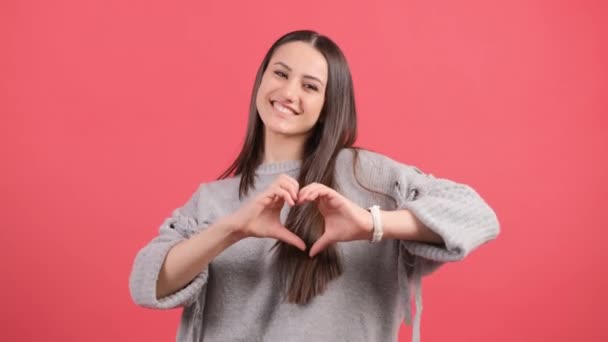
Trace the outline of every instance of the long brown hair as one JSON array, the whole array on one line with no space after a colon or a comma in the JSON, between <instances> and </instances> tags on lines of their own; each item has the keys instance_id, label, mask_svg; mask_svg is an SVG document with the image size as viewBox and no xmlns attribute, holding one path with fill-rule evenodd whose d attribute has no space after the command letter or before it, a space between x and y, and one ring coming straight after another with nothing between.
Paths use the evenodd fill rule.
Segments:
<instances>
[{"instance_id":1,"label":"long brown hair","mask_svg":"<svg viewBox=\"0 0 608 342\"><path fill-rule=\"evenodd\" d=\"M353 84L351 75L346 59L337 45L327 37L313 31L303 30L289 33L278 39L271 47L265 56L257 72L250 103L248 124L246 136L242 150L236 159L220 178L226 178L233 174L241 176L239 191L240 196L246 195L249 189L254 187L255 171L262 161L264 145L264 128L256 106L256 96L264 73L275 50L283 44L296 41L309 43L325 57L328 67L328 78L325 93L325 99L318 121L310 133L305 144L301 169L298 181L302 187L314 182L335 188L335 163L338 152L343 148L352 147L356 139L357 125ZM307 254L288 244L280 241L275 244L278 270L283 290L288 302L306 305L313 297L322 293L330 281L341 275L342 271L340 256L335 246L330 246L311 259ZM308 203L291 209L285 223L286 227L302 238L309 249L324 232L324 219L314 203Z\"/></svg>"}]
</instances>

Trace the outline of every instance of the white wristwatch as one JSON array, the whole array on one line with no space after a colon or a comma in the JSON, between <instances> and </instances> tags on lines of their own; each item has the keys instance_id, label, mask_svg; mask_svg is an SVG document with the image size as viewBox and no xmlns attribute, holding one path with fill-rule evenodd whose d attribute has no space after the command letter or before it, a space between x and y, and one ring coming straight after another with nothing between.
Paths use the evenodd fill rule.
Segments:
<instances>
[{"instance_id":1,"label":"white wristwatch","mask_svg":"<svg viewBox=\"0 0 608 342\"><path fill-rule=\"evenodd\" d=\"M380 208L377 204L372 206L367 209L370 211L372 217L373 227L373 231L372 238L369 242L373 243L381 242L383 234L383 230L381 218L380 213Z\"/></svg>"}]
</instances>

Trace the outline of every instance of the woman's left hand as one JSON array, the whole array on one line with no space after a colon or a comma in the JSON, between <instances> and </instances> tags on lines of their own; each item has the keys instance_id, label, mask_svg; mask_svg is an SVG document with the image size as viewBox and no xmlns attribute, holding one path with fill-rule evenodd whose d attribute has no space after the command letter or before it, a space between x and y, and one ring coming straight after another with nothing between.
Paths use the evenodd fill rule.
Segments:
<instances>
[{"instance_id":1,"label":"woman's left hand","mask_svg":"<svg viewBox=\"0 0 608 342\"><path fill-rule=\"evenodd\" d=\"M313 245L310 250L309 256L313 257L332 243L357 240L369 240L372 234L373 226L371 215L367 210L362 208L349 200L334 190L322 184L316 183L311 183L300 190L298 196L297 203L311 202L315 201L325 221L325 230L323 234Z\"/></svg>"}]
</instances>

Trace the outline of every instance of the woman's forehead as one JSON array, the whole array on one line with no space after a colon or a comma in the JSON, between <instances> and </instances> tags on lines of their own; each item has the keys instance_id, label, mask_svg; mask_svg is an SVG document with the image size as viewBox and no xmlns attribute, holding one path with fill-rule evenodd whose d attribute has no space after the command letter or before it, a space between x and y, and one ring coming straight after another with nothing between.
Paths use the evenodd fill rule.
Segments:
<instances>
[{"instance_id":1,"label":"woman's forehead","mask_svg":"<svg viewBox=\"0 0 608 342\"><path fill-rule=\"evenodd\" d=\"M327 61L326 61L324 56L310 44L305 42L290 42L278 47L275 51L270 61L269 65L280 65L286 68L290 69L290 71L297 74L308 75L318 78L324 83L326 83L328 71Z\"/></svg>"}]
</instances>

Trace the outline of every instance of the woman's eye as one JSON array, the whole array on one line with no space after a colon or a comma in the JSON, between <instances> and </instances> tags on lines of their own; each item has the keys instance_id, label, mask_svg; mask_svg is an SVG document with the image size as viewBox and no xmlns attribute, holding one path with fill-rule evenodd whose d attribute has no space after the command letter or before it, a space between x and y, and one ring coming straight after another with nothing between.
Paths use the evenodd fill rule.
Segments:
<instances>
[{"instance_id":1,"label":"woman's eye","mask_svg":"<svg viewBox=\"0 0 608 342\"><path fill-rule=\"evenodd\" d=\"M280 71L275 71L274 73L280 77L282 77L286 78L287 76L284 72Z\"/></svg>"},{"instance_id":2,"label":"woman's eye","mask_svg":"<svg viewBox=\"0 0 608 342\"><path fill-rule=\"evenodd\" d=\"M305 86L306 88L311 90L316 91L318 90L318 87L314 85L310 84L305 84Z\"/></svg>"}]
</instances>

